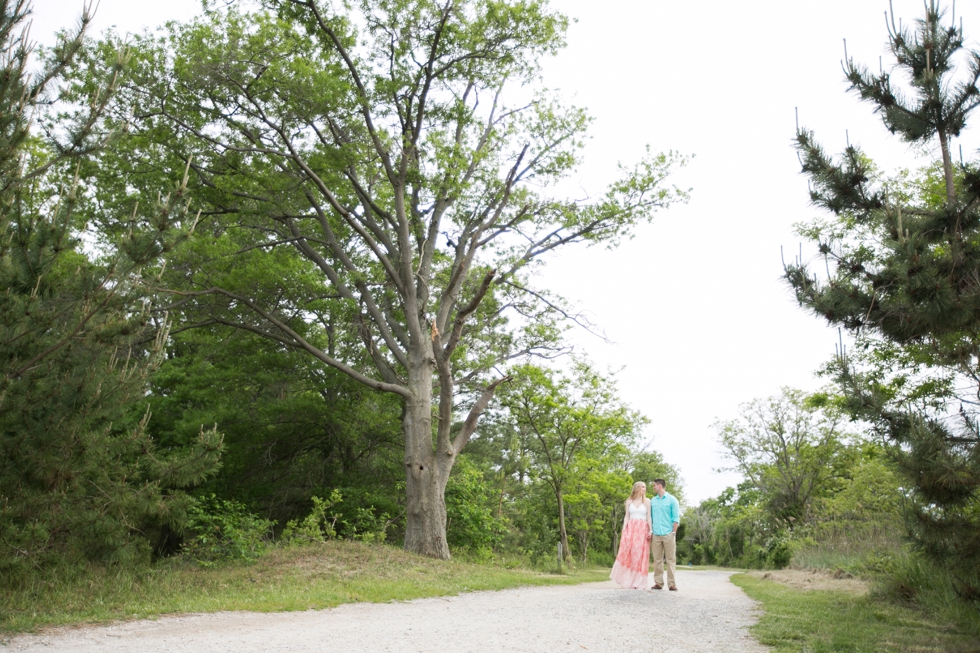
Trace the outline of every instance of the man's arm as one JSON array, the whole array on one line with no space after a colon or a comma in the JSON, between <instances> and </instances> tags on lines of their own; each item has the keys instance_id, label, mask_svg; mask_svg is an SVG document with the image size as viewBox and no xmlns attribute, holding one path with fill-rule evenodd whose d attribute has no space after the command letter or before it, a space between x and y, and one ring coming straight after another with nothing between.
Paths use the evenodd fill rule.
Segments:
<instances>
[{"instance_id":1,"label":"man's arm","mask_svg":"<svg viewBox=\"0 0 980 653\"><path fill-rule=\"evenodd\" d=\"M671 509L672 531L675 535L679 527L679 503L674 497L670 497L673 499L671 503Z\"/></svg>"}]
</instances>

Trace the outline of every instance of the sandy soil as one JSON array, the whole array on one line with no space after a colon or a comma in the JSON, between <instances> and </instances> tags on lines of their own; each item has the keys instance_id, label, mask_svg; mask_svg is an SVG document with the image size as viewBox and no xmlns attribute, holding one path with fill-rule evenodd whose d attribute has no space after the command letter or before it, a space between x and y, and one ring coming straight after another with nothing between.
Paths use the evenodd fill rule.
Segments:
<instances>
[{"instance_id":1,"label":"sandy soil","mask_svg":"<svg viewBox=\"0 0 980 653\"><path fill-rule=\"evenodd\" d=\"M749 575L764 579L770 580L802 590L824 590L845 591L860 595L867 594L870 585L865 581L840 572L835 573L823 570L801 570L785 569L776 571L763 571L749 572Z\"/></svg>"},{"instance_id":2,"label":"sandy soil","mask_svg":"<svg viewBox=\"0 0 980 653\"><path fill-rule=\"evenodd\" d=\"M749 636L746 628L755 622L755 603L728 580L731 572L678 570L678 592L622 590L611 582L469 593L460 596L382 604L350 604L327 610L280 613L233 612L177 616L92 627L50 629L37 634L19 636L0 647L0 652L91 653L168 653L335 652L490 653L502 652L549 653L592 651L615 653L656 651L666 653L763 653L768 650Z\"/></svg>"}]
</instances>

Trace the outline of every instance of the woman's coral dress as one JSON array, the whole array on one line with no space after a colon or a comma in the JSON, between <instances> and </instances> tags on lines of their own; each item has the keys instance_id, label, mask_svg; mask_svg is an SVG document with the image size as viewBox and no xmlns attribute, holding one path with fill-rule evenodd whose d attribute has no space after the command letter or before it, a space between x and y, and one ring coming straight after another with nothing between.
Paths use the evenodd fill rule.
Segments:
<instances>
[{"instance_id":1,"label":"woman's coral dress","mask_svg":"<svg viewBox=\"0 0 980 653\"><path fill-rule=\"evenodd\" d=\"M629 517L623 529L618 554L611 573L610 578L625 588L648 589L648 577L650 542L649 537L651 532L649 518L649 508L644 501L638 508L631 503L628 505Z\"/></svg>"}]
</instances>

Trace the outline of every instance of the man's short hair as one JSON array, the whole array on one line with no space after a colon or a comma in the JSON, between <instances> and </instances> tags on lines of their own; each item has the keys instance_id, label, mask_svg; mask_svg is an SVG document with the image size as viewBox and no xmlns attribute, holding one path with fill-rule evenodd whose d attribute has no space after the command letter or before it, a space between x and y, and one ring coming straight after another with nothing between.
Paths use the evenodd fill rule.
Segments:
<instances>
[{"instance_id":1,"label":"man's short hair","mask_svg":"<svg viewBox=\"0 0 980 653\"><path fill-rule=\"evenodd\" d=\"M665 480L661 478L658 478L654 480L654 484L659 484L664 487L666 488L666 484L667 485Z\"/></svg>"}]
</instances>

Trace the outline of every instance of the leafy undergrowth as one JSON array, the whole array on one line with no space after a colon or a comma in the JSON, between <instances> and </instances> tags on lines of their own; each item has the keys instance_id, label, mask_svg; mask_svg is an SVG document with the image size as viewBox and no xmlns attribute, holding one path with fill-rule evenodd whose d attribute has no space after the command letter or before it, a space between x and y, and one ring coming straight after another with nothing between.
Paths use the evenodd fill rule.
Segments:
<instances>
[{"instance_id":1,"label":"leafy undergrowth","mask_svg":"<svg viewBox=\"0 0 980 653\"><path fill-rule=\"evenodd\" d=\"M40 626L106 622L112 620L149 617L161 614L237 610L268 612L327 608L350 602L379 602L448 595L467 591L504 589L518 586L572 584L608 579L608 570L578 570L561 576L522 569L511 569L454 561L440 561L413 555L395 547L347 541L332 541L300 548L272 550L252 564L229 564L207 569L182 560L166 561L142 570L110 569L89 569L68 574L65 570L35 579L21 588L0 587L0 632L12 633L36 629Z\"/></svg>"},{"instance_id":2,"label":"leafy undergrowth","mask_svg":"<svg viewBox=\"0 0 980 653\"><path fill-rule=\"evenodd\" d=\"M773 647L774 653L790 652L811 653L918 652L980 653L980 632L966 625L942 622L929 613L913 606L896 604L874 594L864 594L847 589L833 590L809 590L746 574L735 574L731 579L752 598L761 602L764 611L759 621L751 630L761 643Z\"/></svg>"}]
</instances>

